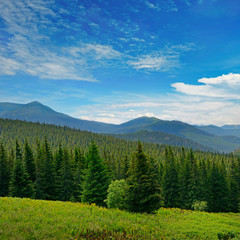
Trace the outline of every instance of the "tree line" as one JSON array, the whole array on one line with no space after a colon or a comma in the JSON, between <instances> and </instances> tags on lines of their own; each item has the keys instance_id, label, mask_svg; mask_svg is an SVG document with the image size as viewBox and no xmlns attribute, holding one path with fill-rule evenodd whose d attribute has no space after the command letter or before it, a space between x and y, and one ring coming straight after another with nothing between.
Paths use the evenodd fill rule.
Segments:
<instances>
[{"instance_id":1,"label":"tree line","mask_svg":"<svg viewBox=\"0 0 240 240\"><path fill-rule=\"evenodd\" d=\"M94 203L100 206L116 207L130 211L152 213L160 207L175 207L216 212L238 212L240 201L240 159L232 155L212 155L194 152L190 149L182 148L176 151L170 146L166 146L158 159L144 152L144 145L139 142L135 145L135 149L116 162L116 155L111 158L111 154L101 153L96 143L92 140L89 147L83 150L79 145L72 148L61 143L56 147L51 144L46 136L43 140L36 139L35 144L26 139L21 145L17 139L12 149L0 142L0 196L25 197L37 199L71 201Z\"/></svg>"}]
</instances>

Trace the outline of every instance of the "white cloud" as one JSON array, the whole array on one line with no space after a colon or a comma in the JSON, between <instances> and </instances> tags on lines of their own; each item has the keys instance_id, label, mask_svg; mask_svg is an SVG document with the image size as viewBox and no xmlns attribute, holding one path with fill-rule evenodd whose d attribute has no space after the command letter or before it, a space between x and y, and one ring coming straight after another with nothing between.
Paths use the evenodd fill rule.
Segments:
<instances>
[{"instance_id":1,"label":"white cloud","mask_svg":"<svg viewBox=\"0 0 240 240\"><path fill-rule=\"evenodd\" d=\"M198 80L199 83L203 83L205 85L194 85L182 83L183 82L173 83L171 86L175 88L177 92L178 92L189 95L202 96L220 98L240 99L240 74L236 74L231 73L224 75L213 78L202 78Z\"/></svg>"},{"instance_id":2,"label":"white cloud","mask_svg":"<svg viewBox=\"0 0 240 240\"><path fill-rule=\"evenodd\" d=\"M240 74L228 73L230 74L224 74L221 76L220 76L213 78L202 78L198 80L198 82L207 84L212 85L225 84L233 86L240 86Z\"/></svg>"},{"instance_id":3,"label":"white cloud","mask_svg":"<svg viewBox=\"0 0 240 240\"><path fill-rule=\"evenodd\" d=\"M175 93L164 95L137 95L129 93L115 93L107 97L99 99L93 99L99 104L82 106L73 113L74 116L81 118L88 115L88 120L104 121L111 123L122 123L141 116L154 116L164 120L178 120L192 124L212 124L216 125L233 124L239 124L240 114L240 84L237 85L239 74L231 74L224 75L214 78L205 78L204 82L210 82L214 84L194 85L179 83L175 83L171 86L177 90Z\"/></svg>"}]
</instances>

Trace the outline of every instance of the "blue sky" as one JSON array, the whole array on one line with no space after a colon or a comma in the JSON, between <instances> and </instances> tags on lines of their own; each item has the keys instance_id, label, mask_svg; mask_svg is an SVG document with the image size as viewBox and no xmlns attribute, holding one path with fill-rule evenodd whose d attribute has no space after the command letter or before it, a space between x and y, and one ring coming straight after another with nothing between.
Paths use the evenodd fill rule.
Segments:
<instances>
[{"instance_id":1,"label":"blue sky","mask_svg":"<svg viewBox=\"0 0 240 240\"><path fill-rule=\"evenodd\" d=\"M178 120L194 124L240 124L240 5L238 0L121 0L94 0L0 0L0 102L10 102L25 103L36 100L57 110L78 118L114 123L121 123L140 116L153 116L166 120Z\"/></svg>"}]
</instances>

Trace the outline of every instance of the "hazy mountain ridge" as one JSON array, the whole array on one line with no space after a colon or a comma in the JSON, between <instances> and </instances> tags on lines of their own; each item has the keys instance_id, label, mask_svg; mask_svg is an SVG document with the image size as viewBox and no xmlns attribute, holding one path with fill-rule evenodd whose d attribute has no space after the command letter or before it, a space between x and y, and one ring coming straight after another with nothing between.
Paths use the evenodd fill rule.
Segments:
<instances>
[{"instance_id":1,"label":"hazy mountain ridge","mask_svg":"<svg viewBox=\"0 0 240 240\"><path fill-rule=\"evenodd\" d=\"M212 125L209 125L205 126L195 126L201 130L205 131L218 136L235 136L240 138L240 125L225 125L220 127Z\"/></svg>"},{"instance_id":2,"label":"hazy mountain ridge","mask_svg":"<svg viewBox=\"0 0 240 240\"><path fill-rule=\"evenodd\" d=\"M122 139L134 141L140 140L142 142L154 143L171 145L187 147L187 148L191 148L194 150L206 151L210 151L214 152L214 149L197 143L191 140L179 136L161 132L149 132L146 130L136 132L132 133L118 134L112 134L110 135L121 139Z\"/></svg>"},{"instance_id":3,"label":"hazy mountain ridge","mask_svg":"<svg viewBox=\"0 0 240 240\"><path fill-rule=\"evenodd\" d=\"M235 129L229 129L229 125L222 128L215 126L195 126L179 121L166 121L153 117L142 117L117 125L78 119L74 118L62 113L57 112L50 108L38 102L35 101L27 104L4 103L0 103L0 118L15 119L42 123L53 124L61 126L67 126L73 128L99 133L114 134L125 134L118 137L130 140L137 137L141 140L144 140L149 142L162 143L176 145L180 146L189 144L189 147L197 146L199 144L200 148L206 147L206 149L213 149L216 151L230 152L240 147L240 139L238 135L230 134L228 133L238 133L238 129L240 138L240 130L235 125ZM144 136L142 131L145 131Z\"/></svg>"}]
</instances>

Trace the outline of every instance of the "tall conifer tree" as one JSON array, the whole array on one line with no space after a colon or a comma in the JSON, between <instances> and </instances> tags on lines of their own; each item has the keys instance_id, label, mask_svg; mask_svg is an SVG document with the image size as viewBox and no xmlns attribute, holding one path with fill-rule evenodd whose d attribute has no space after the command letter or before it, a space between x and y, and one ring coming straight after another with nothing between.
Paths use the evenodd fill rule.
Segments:
<instances>
[{"instance_id":1,"label":"tall conifer tree","mask_svg":"<svg viewBox=\"0 0 240 240\"><path fill-rule=\"evenodd\" d=\"M16 156L14 164L13 171L10 184L10 196L15 197L32 197L34 192L33 191L33 186L29 178L29 176L26 170L23 162L21 150L17 140L16 141Z\"/></svg>"},{"instance_id":2,"label":"tall conifer tree","mask_svg":"<svg viewBox=\"0 0 240 240\"><path fill-rule=\"evenodd\" d=\"M171 147L165 149L165 167L163 177L163 187L162 185L163 191L164 203L165 207L179 207L179 183L178 172L173 152Z\"/></svg>"},{"instance_id":3,"label":"tall conifer tree","mask_svg":"<svg viewBox=\"0 0 240 240\"><path fill-rule=\"evenodd\" d=\"M60 200L65 201L69 201L72 199L73 195L73 174L71 165L70 160L69 154L67 149L64 149L63 154L63 159L60 170L61 175L60 176Z\"/></svg>"},{"instance_id":4,"label":"tall conifer tree","mask_svg":"<svg viewBox=\"0 0 240 240\"><path fill-rule=\"evenodd\" d=\"M33 154L31 147L29 145L27 140L25 140L24 151L24 159L26 170L29 175L30 179L33 183L36 181L36 170Z\"/></svg>"},{"instance_id":5,"label":"tall conifer tree","mask_svg":"<svg viewBox=\"0 0 240 240\"><path fill-rule=\"evenodd\" d=\"M10 172L9 164L8 162L7 155L7 154L5 149L2 143L0 143L0 196L7 196L9 191Z\"/></svg>"},{"instance_id":6,"label":"tall conifer tree","mask_svg":"<svg viewBox=\"0 0 240 240\"><path fill-rule=\"evenodd\" d=\"M127 205L127 209L134 212L143 212L152 213L156 210L162 205L162 201L161 190L158 180L158 175L154 167L154 163L153 159L149 160L144 153L142 148L142 144L138 141L138 147L137 152L132 159L128 173L127 183L128 183Z\"/></svg>"},{"instance_id":7,"label":"tall conifer tree","mask_svg":"<svg viewBox=\"0 0 240 240\"><path fill-rule=\"evenodd\" d=\"M99 155L98 149L95 143L93 141L92 143L87 154L87 167L83 178L83 182L82 189L83 187L82 196L82 201L88 203L94 203L100 206L105 205L104 200L106 199L107 195L107 190L110 183L110 180L108 176L108 172L107 169Z\"/></svg>"}]
</instances>

